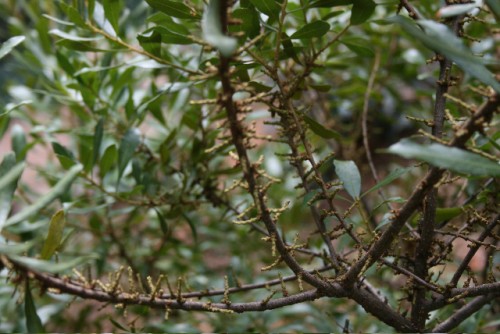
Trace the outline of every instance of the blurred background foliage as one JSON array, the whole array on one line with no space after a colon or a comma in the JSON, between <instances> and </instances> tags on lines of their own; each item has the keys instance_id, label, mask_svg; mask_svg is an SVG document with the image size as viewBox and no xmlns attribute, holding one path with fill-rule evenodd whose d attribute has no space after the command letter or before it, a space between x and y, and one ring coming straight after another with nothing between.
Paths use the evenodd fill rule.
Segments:
<instances>
[{"instance_id":1,"label":"blurred background foliage","mask_svg":"<svg viewBox=\"0 0 500 334\"><path fill-rule=\"evenodd\" d=\"M250 197L242 191L220 192L221 186L229 187L242 172L230 155L233 146L220 140L228 135L220 126L223 113L211 104L189 103L193 101L217 99L221 87L213 71L219 60L203 39L200 22L203 1L187 1L170 15L157 11L160 1L50 1L0 0L0 44L17 35L26 39L0 61L0 130L2 158L11 150L26 166L11 204L12 215L39 202L48 192L53 198L22 222L5 227L0 237L1 242L33 242L24 255L38 257L56 212L63 208L66 224L54 259L61 264L90 255L94 256L78 269L99 279L122 266L129 266L143 277L167 273L173 281L183 276L190 289L223 288L226 274L231 285L276 279L278 271L290 275L284 268L262 273L259 268L274 261L268 246L254 229L231 223ZM435 54L386 19L397 12L399 1L379 0L369 21L351 27L343 37L320 56L320 63L300 85L301 89L295 97L322 128L309 134L318 159L326 158L333 149L339 159L355 161L361 172L364 192L373 186L363 149L360 121L365 91L375 57L381 57L376 89L369 100L371 149L385 148L427 126L412 119L432 118L433 100L438 64L427 61ZM392 330L380 322L368 321L363 310L352 301L334 299L296 305L269 312L239 315L175 312L165 321L163 312L137 306L122 309L31 288L36 311L47 331L68 332L123 330L153 332L216 332L233 331L320 332L341 331L348 319L353 332L383 332ZM329 1L289 0L284 31L290 38L277 57L291 73L329 38L349 24L352 6L329 6ZM315 233L307 203L311 196L302 197L294 170L282 156L289 151L284 142L255 142L254 159L262 155L267 173L284 181L268 189L270 207L279 207L290 200L290 207L281 217L285 237L292 241L298 231L313 251L322 252L321 240ZM267 35L257 42L254 51L263 59L275 60L274 32L277 20L255 1L237 1L232 16L240 21L229 29L238 36L239 46L263 32ZM26 306L24 289L5 279L9 271L1 270L0 297L0 332L26 332L31 311ZM482 11L479 16L464 27L472 51L488 60L498 55L498 39L492 15ZM234 61L236 80L243 92L264 93L277 89L258 62L245 55ZM368 272L375 285L396 303L405 295L391 288L403 284L387 267ZM407 196L424 169L413 168L385 189L395 203ZM249 118L260 136L276 136L266 104L255 103ZM329 23L331 32L320 38L293 38L293 34L307 22L319 19ZM482 331L491 328L494 317L487 307L460 327L457 331ZM458 83L454 91L470 103L480 104L481 98L466 89L478 81L454 68ZM480 179L470 179L462 193L450 186L451 196L441 204L448 207L481 189ZM383 176L408 162L397 157L377 154L375 160ZM498 148L498 131L477 138L480 148L493 154ZM421 16L433 19L442 5L440 1L417 2ZM270 292L264 289L237 296L243 301L264 299ZM60 181L81 164L83 170L65 185ZM347 208L353 203L347 193L341 192L340 207ZM449 112L458 118L463 113L459 104L449 104ZM380 200L367 196L370 208L381 207ZM340 249L353 246L349 238L339 239ZM341 136L333 139L323 133L325 128L334 130ZM354 225L364 218L355 212L348 218ZM452 308L437 311L435 318L444 319ZM333 167L323 170L326 179L334 180ZM320 266L322 261L312 256L308 268ZM384 211L375 209L370 214L380 219ZM485 194L484 205L492 201ZM63 272L71 273L71 264Z\"/></svg>"}]
</instances>

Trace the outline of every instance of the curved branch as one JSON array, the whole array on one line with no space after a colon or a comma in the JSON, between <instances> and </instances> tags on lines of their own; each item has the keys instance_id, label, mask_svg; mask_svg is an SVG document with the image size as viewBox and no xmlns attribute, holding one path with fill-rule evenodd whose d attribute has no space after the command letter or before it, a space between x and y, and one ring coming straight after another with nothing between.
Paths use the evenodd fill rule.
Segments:
<instances>
[{"instance_id":1,"label":"curved branch","mask_svg":"<svg viewBox=\"0 0 500 334\"><path fill-rule=\"evenodd\" d=\"M448 332L459 325L462 322L476 312L480 310L483 306L487 304L492 300L498 296L494 294L478 297L473 300L458 310L450 317L446 320L434 327L431 332L436 333L443 333Z\"/></svg>"},{"instance_id":2,"label":"curved branch","mask_svg":"<svg viewBox=\"0 0 500 334\"><path fill-rule=\"evenodd\" d=\"M435 310L447 305L457 302L466 298L481 296L492 294L500 297L500 282L496 282L494 283L490 283L482 284L478 286L466 288L455 288L450 291L446 296L441 296L430 302L425 307L430 311Z\"/></svg>"},{"instance_id":3,"label":"curved branch","mask_svg":"<svg viewBox=\"0 0 500 334\"><path fill-rule=\"evenodd\" d=\"M239 313L253 311L264 311L318 299L325 296L316 289L314 289L281 298L272 299L266 302L262 301L242 303L212 303L208 301L195 301L180 299L176 297L173 299L153 298L149 295L136 295L122 292L114 294L88 287L83 286L65 278L61 278L29 270L18 264L14 264L17 268L24 271L28 277L32 277L43 284L45 288L51 288L56 289L61 292L80 297L84 299L90 299L112 304L135 305L139 305L146 306L157 309L173 309L197 311L220 312L235 312Z\"/></svg>"}]
</instances>

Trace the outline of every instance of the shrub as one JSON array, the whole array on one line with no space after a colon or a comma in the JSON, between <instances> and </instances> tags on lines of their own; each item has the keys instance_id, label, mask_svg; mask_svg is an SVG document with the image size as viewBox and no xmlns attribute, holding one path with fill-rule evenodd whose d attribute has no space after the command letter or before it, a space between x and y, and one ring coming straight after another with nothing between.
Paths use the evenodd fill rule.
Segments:
<instances>
[{"instance_id":1,"label":"shrub","mask_svg":"<svg viewBox=\"0 0 500 334\"><path fill-rule=\"evenodd\" d=\"M497 119L500 85L492 73L499 68L494 48L500 9L494 0L441 5L437 2L379 1L284 0L199 1L151 0L144 2L112 0L74 2L5 2L0 5L5 32L0 50L1 96L0 135L5 148L0 166L0 205L1 331L10 331L232 331L338 331L353 332L492 331L497 330L498 264L498 142Z\"/></svg>"}]
</instances>

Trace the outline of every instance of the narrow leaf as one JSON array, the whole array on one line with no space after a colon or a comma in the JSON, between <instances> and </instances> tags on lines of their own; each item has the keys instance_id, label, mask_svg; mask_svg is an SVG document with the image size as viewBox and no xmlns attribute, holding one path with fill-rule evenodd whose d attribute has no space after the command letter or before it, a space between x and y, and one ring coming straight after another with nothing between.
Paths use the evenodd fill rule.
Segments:
<instances>
[{"instance_id":1,"label":"narrow leaf","mask_svg":"<svg viewBox=\"0 0 500 334\"><path fill-rule=\"evenodd\" d=\"M473 55L469 49L464 45L461 39L456 36L447 26L433 21L421 20L417 23L424 28L425 32L420 29L410 20L401 16L395 16L387 20L390 22L397 23L401 25L405 31L420 41L428 48L440 53L446 57L452 60L465 72L479 80L485 84L492 86L498 92L500 92L500 84L495 79L493 74L486 68L481 59Z\"/></svg>"},{"instance_id":2,"label":"narrow leaf","mask_svg":"<svg viewBox=\"0 0 500 334\"><path fill-rule=\"evenodd\" d=\"M361 189L361 177L358 169L356 165L353 161L348 161L334 160L335 171L339 178L343 183L345 189L354 199L359 198L360 193Z\"/></svg>"},{"instance_id":3,"label":"narrow leaf","mask_svg":"<svg viewBox=\"0 0 500 334\"><path fill-rule=\"evenodd\" d=\"M342 41L342 45L343 44L352 51L358 55L364 57L372 57L374 56L374 52L370 47L369 41L368 43L367 41L365 45L359 43L353 42Z\"/></svg>"},{"instance_id":4,"label":"narrow leaf","mask_svg":"<svg viewBox=\"0 0 500 334\"><path fill-rule=\"evenodd\" d=\"M14 36L9 39L0 45L0 58L1 59L13 50L14 48L25 40L25 36Z\"/></svg>"},{"instance_id":5,"label":"narrow leaf","mask_svg":"<svg viewBox=\"0 0 500 334\"><path fill-rule=\"evenodd\" d=\"M134 154L135 150L136 150L140 143L140 133L138 129L129 129L125 134L121 141L118 152L118 166L119 174L118 179L120 179L127 165L132 158Z\"/></svg>"},{"instance_id":6,"label":"narrow leaf","mask_svg":"<svg viewBox=\"0 0 500 334\"><path fill-rule=\"evenodd\" d=\"M101 37L82 37L75 35L70 34L65 32L58 29L53 29L49 31L49 34L59 37L63 39L68 40L80 42L87 42L98 41L104 39Z\"/></svg>"},{"instance_id":7,"label":"narrow leaf","mask_svg":"<svg viewBox=\"0 0 500 334\"><path fill-rule=\"evenodd\" d=\"M435 219L437 223L439 223L450 220L464 213L464 208L460 207L452 207L450 208L437 208L436 211L436 217Z\"/></svg>"},{"instance_id":8,"label":"narrow leaf","mask_svg":"<svg viewBox=\"0 0 500 334\"><path fill-rule=\"evenodd\" d=\"M85 28L86 28L86 23L84 19L82 17L79 11L73 7L68 5L61 1L59 2L58 3L61 8L66 14L69 19L75 24L80 27ZM93 10L89 12L93 13Z\"/></svg>"},{"instance_id":9,"label":"narrow leaf","mask_svg":"<svg viewBox=\"0 0 500 334\"><path fill-rule=\"evenodd\" d=\"M369 193L379 189L391 183L400 177L413 169L413 167L409 167L405 168L398 168L390 172L390 174L385 178L374 186L362 194L361 198L362 197Z\"/></svg>"},{"instance_id":10,"label":"narrow leaf","mask_svg":"<svg viewBox=\"0 0 500 334\"><path fill-rule=\"evenodd\" d=\"M229 57L233 54L237 47L237 39L232 37L227 36L223 33L221 25L220 10L220 0L211 0L203 15L202 26L203 38L209 43L218 49L224 57Z\"/></svg>"},{"instance_id":11,"label":"narrow leaf","mask_svg":"<svg viewBox=\"0 0 500 334\"><path fill-rule=\"evenodd\" d=\"M332 7L349 5L353 4L354 0L318 0L310 3L309 7L312 8L332 8Z\"/></svg>"},{"instance_id":12,"label":"narrow leaf","mask_svg":"<svg viewBox=\"0 0 500 334\"><path fill-rule=\"evenodd\" d=\"M29 279L26 279L25 288L25 303L24 308L26 319L26 326L29 333L45 333L45 329L44 329L41 321L36 311L36 307L32 298L31 289L29 285Z\"/></svg>"},{"instance_id":13,"label":"narrow leaf","mask_svg":"<svg viewBox=\"0 0 500 334\"><path fill-rule=\"evenodd\" d=\"M25 156L25 151L27 144L27 142L25 134L23 129L19 124L15 124L12 128L11 132L12 148L16 156L17 160L23 160Z\"/></svg>"},{"instance_id":14,"label":"narrow leaf","mask_svg":"<svg viewBox=\"0 0 500 334\"><path fill-rule=\"evenodd\" d=\"M22 106L27 104L31 104L33 102L30 100L25 100L16 104L12 103L8 103L4 108L3 112L1 114L0 112L0 117L4 116L8 114L12 111Z\"/></svg>"},{"instance_id":15,"label":"narrow leaf","mask_svg":"<svg viewBox=\"0 0 500 334\"><path fill-rule=\"evenodd\" d=\"M61 261L56 263L54 262L43 260L22 256L14 255L10 255L9 258L14 261L31 269L36 271L56 274L72 269L78 266L88 262L91 260L99 258L96 254L93 254L84 256L65 261Z\"/></svg>"},{"instance_id":16,"label":"narrow leaf","mask_svg":"<svg viewBox=\"0 0 500 334\"><path fill-rule=\"evenodd\" d=\"M188 36L190 31L179 31L179 29L175 30L163 27L155 27L151 29L160 34L161 42L167 44L177 44L186 45L194 43L192 39Z\"/></svg>"},{"instance_id":17,"label":"narrow leaf","mask_svg":"<svg viewBox=\"0 0 500 334\"><path fill-rule=\"evenodd\" d=\"M481 6L475 3L470 3L468 4L456 4L443 7L437 12L436 16L440 18L444 18L449 17L465 14L470 11Z\"/></svg>"},{"instance_id":18,"label":"narrow leaf","mask_svg":"<svg viewBox=\"0 0 500 334\"><path fill-rule=\"evenodd\" d=\"M99 164L100 173L101 177L104 177L107 173L113 166L116 163L118 155L118 151L116 147L116 145L109 145L104 152Z\"/></svg>"},{"instance_id":19,"label":"narrow leaf","mask_svg":"<svg viewBox=\"0 0 500 334\"><path fill-rule=\"evenodd\" d=\"M66 223L65 214L64 210L58 210L52 217L50 222L48 234L43 245L41 253L41 259L48 260L55 252L58 248L61 242L63 235L64 228Z\"/></svg>"},{"instance_id":20,"label":"narrow leaf","mask_svg":"<svg viewBox=\"0 0 500 334\"><path fill-rule=\"evenodd\" d=\"M184 19L199 19L200 16L193 10L188 7L188 6L181 2L166 0L146 0L147 3L153 8L170 16L179 18Z\"/></svg>"},{"instance_id":21,"label":"narrow leaf","mask_svg":"<svg viewBox=\"0 0 500 334\"><path fill-rule=\"evenodd\" d=\"M121 8L122 10L120 0L102 0L102 3L104 10L105 15L107 19L115 31L116 32L118 32L118 21L120 16Z\"/></svg>"},{"instance_id":22,"label":"narrow leaf","mask_svg":"<svg viewBox=\"0 0 500 334\"><path fill-rule=\"evenodd\" d=\"M16 224L27 219L36 214L41 210L45 208L57 198L65 193L67 189L72 183L83 169L82 164L78 164L73 166L61 180L47 193L41 197L31 205L25 208L18 213L11 217L5 222L5 226Z\"/></svg>"},{"instance_id":23,"label":"narrow leaf","mask_svg":"<svg viewBox=\"0 0 500 334\"><path fill-rule=\"evenodd\" d=\"M113 25L109 21L105 12L105 8L103 6L100 2L96 2L94 6L93 19L97 24L100 28L108 34L114 37L117 37L117 32Z\"/></svg>"},{"instance_id":24,"label":"narrow leaf","mask_svg":"<svg viewBox=\"0 0 500 334\"><path fill-rule=\"evenodd\" d=\"M168 224L165 218L161 212L159 210L155 209L155 211L157 215L161 230L162 230L163 235L167 235L168 233L169 227L168 229Z\"/></svg>"},{"instance_id":25,"label":"narrow leaf","mask_svg":"<svg viewBox=\"0 0 500 334\"><path fill-rule=\"evenodd\" d=\"M307 39L315 37L320 37L326 34L330 29L330 25L324 21L319 20L307 24L298 30L289 37L292 39Z\"/></svg>"},{"instance_id":26,"label":"narrow leaf","mask_svg":"<svg viewBox=\"0 0 500 334\"><path fill-rule=\"evenodd\" d=\"M312 118L306 115L303 115L304 119L304 120L311 130L312 131L317 135L323 138L327 139L331 139L333 138L338 140L342 139L340 133L330 129L328 129L322 125Z\"/></svg>"},{"instance_id":27,"label":"narrow leaf","mask_svg":"<svg viewBox=\"0 0 500 334\"><path fill-rule=\"evenodd\" d=\"M407 158L412 158L424 161L430 164L441 168L445 168L460 173L478 176L500 176L500 165L486 158L474 153L464 150L435 143L428 145L423 145L415 143L405 139L389 147L388 152Z\"/></svg>"},{"instance_id":28,"label":"narrow leaf","mask_svg":"<svg viewBox=\"0 0 500 334\"><path fill-rule=\"evenodd\" d=\"M95 132L93 138L93 161L92 165L93 165L98 161L100 152L101 145L103 137L104 129L104 120L102 117L97 123L95 127Z\"/></svg>"},{"instance_id":29,"label":"narrow leaf","mask_svg":"<svg viewBox=\"0 0 500 334\"><path fill-rule=\"evenodd\" d=\"M9 244L0 243L0 254L9 255L16 255L20 254L25 253L31 249L35 243L36 242L32 240L32 241L22 243L22 244L9 243Z\"/></svg>"},{"instance_id":30,"label":"narrow leaf","mask_svg":"<svg viewBox=\"0 0 500 334\"><path fill-rule=\"evenodd\" d=\"M10 212L11 208L12 201L14 193L17 187L17 183L24 169L24 163L16 164L16 154L10 153L5 156L0 165L0 233Z\"/></svg>"}]
</instances>

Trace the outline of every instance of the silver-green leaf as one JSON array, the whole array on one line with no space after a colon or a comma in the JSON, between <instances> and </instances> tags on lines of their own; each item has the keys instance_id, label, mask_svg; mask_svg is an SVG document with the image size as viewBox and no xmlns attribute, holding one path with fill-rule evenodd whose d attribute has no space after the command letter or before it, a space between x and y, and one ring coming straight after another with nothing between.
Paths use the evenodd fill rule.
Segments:
<instances>
[{"instance_id":1,"label":"silver-green leaf","mask_svg":"<svg viewBox=\"0 0 500 334\"><path fill-rule=\"evenodd\" d=\"M335 171L340 180L342 181L345 189L354 199L359 198L361 190L361 176L357 166L353 161L348 161L334 160Z\"/></svg>"},{"instance_id":2,"label":"silver-green leaf","mask_svg":"<svg viewBox=\"0 0 500 334\"><path fill-rule=\"evenodd\" d=\"M388 152L407 158L412 158L426 162L437 167L448 169L455 172L477 176L500 176L500 164L494 162L477 154L461 149L440 144L435 143L428 145L419 144L408 140L403 140L389 147Z\"/></svg>"},{"instance_id":3,"label":"silver-green leaf","mask_svg":"<svg viewBox=\"0 0 500 334\"><path fill-rule=\"evenodd\" d=\"M25 40L25 36L14 36L9 39L2 44L1 43L0 50L0 59L1 59L13 50L14 48Z\"/></svg>"}]
</instances>

